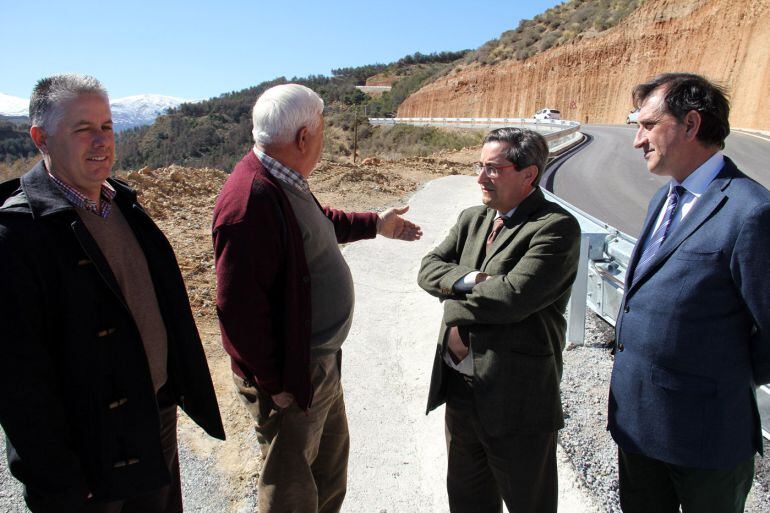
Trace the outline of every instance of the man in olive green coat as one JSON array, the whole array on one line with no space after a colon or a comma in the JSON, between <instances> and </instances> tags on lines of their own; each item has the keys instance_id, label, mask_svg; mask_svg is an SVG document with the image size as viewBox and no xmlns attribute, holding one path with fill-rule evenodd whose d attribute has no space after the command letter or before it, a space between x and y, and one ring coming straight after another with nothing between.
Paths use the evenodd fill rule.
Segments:
<instances>
[{"instance_id":1,"label":"man in olive green coat","mask_svg":"<svg viewBox=\"0 0 770 513\"><path fill-rule=\"evenodd\" d=\"M560 206L547 200L538 185L549 152L545 139L535 131L504 127L486 135L479 162L475 164L484 205L464 210L447 238L423 259L418 279L421 287L444 302L444 314L429 392L428 412L445 402L448 461L447 486L451 513L499 513L504 501L510 513L545 513L557 511L556 431L564 426L559 389L566 329L565 311L579 260L580 229L576 220Z\"/></svg>"}]
</instances>

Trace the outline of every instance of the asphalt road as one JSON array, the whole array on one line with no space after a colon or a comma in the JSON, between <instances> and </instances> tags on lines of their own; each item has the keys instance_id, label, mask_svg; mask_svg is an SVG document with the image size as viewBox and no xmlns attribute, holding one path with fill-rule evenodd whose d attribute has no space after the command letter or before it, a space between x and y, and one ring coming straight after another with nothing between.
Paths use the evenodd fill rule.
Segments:
<instances>
[{"instance_id":1,"label":"asphalt road","mask_svg":"<svg viewBox=\"0 0 770 513\"><path fill-rule=\"evenodd\" d=\"M641 151L633 148L636 125L587 125L581 130L589 139L587 144L578 152L561 163L553 175L552 192L575 206L625 233L634 237L638 237L650 197L661 186L667 182L667 178L655 176L648 172ZM770 189L770 139L733 131L726 141L725 155L731 158L740 169Z\"/></svg>"}]
</instances>

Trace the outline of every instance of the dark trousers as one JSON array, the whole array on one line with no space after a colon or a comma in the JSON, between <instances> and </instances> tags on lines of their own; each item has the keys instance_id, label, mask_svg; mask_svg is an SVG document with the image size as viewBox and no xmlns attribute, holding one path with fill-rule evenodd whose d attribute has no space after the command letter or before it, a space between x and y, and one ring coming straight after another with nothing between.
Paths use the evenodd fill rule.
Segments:
<instances>
[{"instance_id":1,"label":"dark trousers","mask_svg":"<svg viewBox=\"0 0 770 513\"><path fill-rule=\"evenodd\" d=\"M638 454L629 453L619 448L619 465L620 497L621 507L624 513L679 513L680 504L682 513L742 513L754 477L754 458L745 461L730 469L699 469L670 464Z\"/></svg>"},{"instance_id":2,"label":"dark trousers","mask_svg":"<svg viewBox=\"0 0 770 513\"><path fill-rule=\"evenodd\" d=\"M458 372L447 368L446 434L448 457L447 488L451 513L501 513L503 501L510 513L553 513L557 512L558 482L556 458L556 432L529 434L515 434L503 437L492 437L487 434L479 419L473 397L472 383Z\"/></svg>"},{"instance_id":3,"label":"dark trousers","mask_svg":"<svg viewBox=\"0 0 770 513\"><path fill-rule=\"evenodd\" d=\"M91 501L82 509L82 513L178 513L183 512L176 430L177 426L177 408L168 388L164 386L158 393L158 401L160 410L161 432L161 443L165 459L171 474L171 484L139 496L119 501L105 502Z\"/></svg>"},{"instance_id":4,"label":"dark trousers","mask_svg":"<svg viewBox=\"0 0 770 513\"><path fill-rule=\"evenodd\" d=\"M311 360L311 379L314 389L313 403L308 411L303 411L294 403L283 409L277 409L268 395L252 386L236 375L234 379L241 398L256 421L255 428L264 460L258 483L258 513L339 513L346 493L349 435L337 354Z\"/></svg>"}]
</instances>

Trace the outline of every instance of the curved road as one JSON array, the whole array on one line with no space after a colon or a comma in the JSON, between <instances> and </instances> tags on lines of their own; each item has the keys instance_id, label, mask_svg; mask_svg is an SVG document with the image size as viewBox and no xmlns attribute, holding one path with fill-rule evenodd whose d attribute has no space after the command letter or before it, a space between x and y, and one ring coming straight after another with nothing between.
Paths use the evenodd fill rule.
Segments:
<instances>
[{"instance_id":1,"label":"curved road","mask_svg":"<svg viewBox=\"0 0 770 513\"><path fill-rule=\"evenodd\" d=\"M552 192L575 206L614 227L634 237L638 237L649 200L655 191L669 180L665 177L659 177L648 173L641 151L633 148L636 126L608 125L586 125L581 130L590 140L577 153L565 159L554 172ZM725 155L731 158L740 169L770 189L770 139L733 131L726 141Z\"/></svg>"}]
</instances>

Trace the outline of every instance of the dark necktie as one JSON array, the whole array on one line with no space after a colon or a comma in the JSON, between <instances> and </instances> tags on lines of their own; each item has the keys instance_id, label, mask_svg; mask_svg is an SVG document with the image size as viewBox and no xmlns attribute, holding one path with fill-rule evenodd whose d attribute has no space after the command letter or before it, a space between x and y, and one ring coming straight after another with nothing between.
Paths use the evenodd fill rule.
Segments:
<instances>
[{"instance_id":1,"label":"dark necktie","mask_svg":"<svg viewBox=\"0 0 770 513\"><path fill-rule=\"evenodd\" d=\"M644 249L634 272L634 281L643 274L669 233L671 224L674 218L681 194L686 190L680 186L676 186L671 188L667 199L666 208L663 220L661 224L655 231Z\"/></svg>"},{"instance_id":2,"label":"dark necktie","mask_svg":"<svg viewBox=\"0 0 770 513\"><path fill-rule=\"evenodd\" d=\"M505 223L505 217L501 216L495 219L492 230L487 238L486 243L486 252L489 253L494 242L497 236L502 229Z\"/></svg>"}]
</instances>

